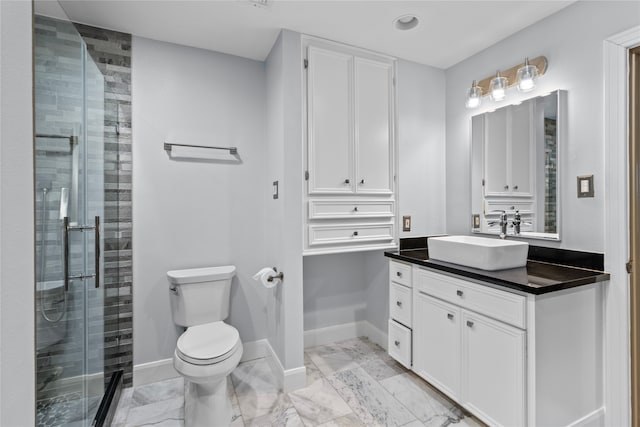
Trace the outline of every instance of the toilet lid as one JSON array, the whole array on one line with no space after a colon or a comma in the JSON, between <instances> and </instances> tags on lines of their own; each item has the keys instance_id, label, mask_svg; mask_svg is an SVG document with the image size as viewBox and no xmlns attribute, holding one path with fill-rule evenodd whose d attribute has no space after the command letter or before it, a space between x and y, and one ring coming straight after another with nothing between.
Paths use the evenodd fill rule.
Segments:
<instances>
[{"instance_id":1,"label":"toilet lid","mask_svg":"<svg viewBox=\"0 0 640 427\"><path fill-rule=\"evenodd\" d=\"M189 327L179 338L177 342L177 352L181 359L194 364L212 364L220 362L231 356L240 345L239 333L235 328L221 321Z\"/></svg>"}]
</instances>

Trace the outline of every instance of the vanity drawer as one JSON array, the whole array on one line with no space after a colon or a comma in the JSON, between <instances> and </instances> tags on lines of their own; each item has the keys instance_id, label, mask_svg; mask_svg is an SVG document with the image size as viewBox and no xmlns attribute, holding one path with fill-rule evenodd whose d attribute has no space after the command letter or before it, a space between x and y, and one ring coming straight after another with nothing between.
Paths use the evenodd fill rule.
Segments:
<instances>
[{"instance_id":1,"label":"vanity drawer","mask_svg":"<svg viewBox=\"0 0 640 427\"><path fill-rule=\"evenodd\" d=\"M389 320L388 327L388 354L405 367L411 368L411 347L412 343L411 330L408 328L392 320Z\"/></svg>"},{"instance_id":2,"label":"vanity drawer","mask_svg":"<svg viewBox=\"0 0 640 427\"><path fill-rule=\"evenodd\" d=\"M339 201L321 200L309 200L309 219L334 219L357 218L392 218L394 215L394 201L349 201L343 200Z\"/></svg>"},{"instance_id":3,"label":"vanity drawer","mask_svg":"<svg viewBox=\"0 0 640 427\"><path fill-rule=\"evenodd\" d=\"M389 276L390 282L395 282L412 288L412 266L410 265L395 261L389 261Z\"/></svg>"},{"instance_id":4,"label":"vanity drawer","mask_svg":"<svg viewBox=\"0 0 640 427\"><path fill-rule=\"evenodd\" d=\"M390 317L396 321L408 327L412 327L412 292L411 288L392 282L389 288L389 309Z\"/></svg>"},{"instance_id":5,"label":"vanity drawer","mask_svg":"<svg viewBox=\"0 0 640 427\"><path fill-rule=\"evenodd\" d=\"M386 223L382 224L364 224L342 225L309 225L309 246L315 246L342 243L366 243L378 241L385 242L393 240L393 223Z\"/></svg>"},{"instance_id":6,"label":"vanity drawer","mask_svg":"<svg viewBox=\"0 0 640 427\"><path fill-rule=\"evenodd\" d=\"M416 290L498 320L505 322L522 329L526 329L526 297L506 291L503 291L446 275L436 273L416 267L414 273L414 286Z\"/></svg>"}]
</instances>

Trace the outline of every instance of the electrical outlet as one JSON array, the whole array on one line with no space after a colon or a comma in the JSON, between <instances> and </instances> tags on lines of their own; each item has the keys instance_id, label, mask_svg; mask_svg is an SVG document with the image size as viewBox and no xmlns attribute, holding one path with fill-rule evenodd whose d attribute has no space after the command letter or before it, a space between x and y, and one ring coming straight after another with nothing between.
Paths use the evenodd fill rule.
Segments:
<instances>
[{"instance_id":1,"label":"electrical outlet","mask_svg":"<svg viewBox=\"0 0 640 427\"><path fill-rule=\"evenodd\" d=\"M411 230L411 216L403 216L403 231L407 232Z\"/></svg>"}]
</instances>

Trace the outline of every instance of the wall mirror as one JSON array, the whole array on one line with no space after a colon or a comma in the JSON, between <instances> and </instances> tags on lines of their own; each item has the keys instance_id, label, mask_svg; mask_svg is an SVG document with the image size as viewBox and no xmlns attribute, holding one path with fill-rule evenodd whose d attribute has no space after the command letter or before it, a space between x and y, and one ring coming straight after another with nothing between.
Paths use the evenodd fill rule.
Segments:
<instances>
[{"instance_id":1,"label":"wall mirror","mask_svg":"<svg viewBox=\"0 0 640 427\"><path fill-rule=\"evenodd\" d=\"M559 149L564 141L563 133L566 126L566 91L558 90L547 95L533 98L472 117L471 124L472 154L472 233L500 234L502 230L501 221L502 211L507 214L507 236L518 235L514 222L518 213L520 218L520 237L554 240L560 240Z\"/></svg>"}]
</instances>

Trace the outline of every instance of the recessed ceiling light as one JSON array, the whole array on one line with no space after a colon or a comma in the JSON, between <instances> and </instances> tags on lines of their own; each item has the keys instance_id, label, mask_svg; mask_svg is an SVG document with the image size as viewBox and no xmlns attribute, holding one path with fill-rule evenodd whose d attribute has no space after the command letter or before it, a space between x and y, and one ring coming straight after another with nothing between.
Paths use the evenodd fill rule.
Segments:
<instances>
[{"instance_id":1,"label":"recessed ceiling light","mask_svg":"<svg viewBox=\"0 0 640 427\"><path fill-rule=\"evenodd\" d=\"M406 31L414 28L418 25L419 21L418 16L407 14L409 15L404 15L399 17L394 20L394 27L399 30Z\"/></svg>"}]
</instances>

